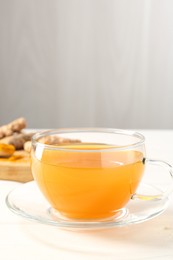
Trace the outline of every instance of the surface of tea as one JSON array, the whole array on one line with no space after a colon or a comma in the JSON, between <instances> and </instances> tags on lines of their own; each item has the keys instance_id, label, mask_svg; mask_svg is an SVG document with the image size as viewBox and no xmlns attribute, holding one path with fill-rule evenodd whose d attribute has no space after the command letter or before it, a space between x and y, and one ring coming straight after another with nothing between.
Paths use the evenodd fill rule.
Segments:
<instances>
[{"instance_id":1,"label":"surface of tea","mask_svg":"<svg viewBox=\"0 0 173 260\"><path fill-rule=\"evenodd\" d=\"M138 151L130 150L118 151L112 146L101 144L87 144L82 143L75 145L76 144L61 146L61 150L43 149L43 150L38 146L35 152L32 152L32 172L41 190L52 206L52 207L56 209L63 215L69 218L82 219L89 219L106 218L114 216L118 210L125 206L135 192L142 177L144 168L143 159L143 154Z\"/></svg>"}]
</instances>

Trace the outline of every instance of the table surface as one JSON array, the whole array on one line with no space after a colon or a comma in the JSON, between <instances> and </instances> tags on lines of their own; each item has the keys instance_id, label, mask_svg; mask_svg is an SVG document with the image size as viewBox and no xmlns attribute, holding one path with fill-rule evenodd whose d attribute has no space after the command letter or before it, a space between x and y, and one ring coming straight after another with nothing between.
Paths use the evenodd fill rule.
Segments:
<instances>
[{"instance_id":1,"label":"table surface","mask_svg":"<svg viewBox=\"0 0 173 260\"><path fill-rule=\"evenodd\" d=\"M22 184L16 182L0 181L0 259L5 260L16 260L23 259L27 260L36 259L50 260L59 259L96 259L134 259L156 259L163 260L173 259L173 195L170 196L170 204L164 213L148 221L138 224L103 230L81 231L71 231L52 226L30 221L14 214L7 207L5 203L6 196L10 190ZM147 157L160 159L168 162L173 165L173 131L163 130L139 130L144 134L146 138ZM164 182L165 178L159 177L160 182Z\"/></svg>"}]
</instances>

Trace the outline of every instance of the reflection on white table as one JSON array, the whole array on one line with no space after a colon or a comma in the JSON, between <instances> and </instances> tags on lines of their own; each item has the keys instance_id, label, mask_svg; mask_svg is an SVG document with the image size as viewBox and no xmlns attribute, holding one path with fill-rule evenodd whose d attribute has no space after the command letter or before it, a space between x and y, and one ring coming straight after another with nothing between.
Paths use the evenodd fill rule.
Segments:
<instances>
[{"instance_id":1,"label":"reflection on white table","mask_svg":"<svg viewBox=\"0 0 173 260\"><path fill-rule=\"evenodd\" d=\"M100 230L93 230L73 231L60 228L53 226L30 221L14 214L8 209L5 203L5 199L9 191L22 185L16 182L0 181L0 250L1 254L0 259L4 260L35 259L52 259L103 259L151 259L155 260L160 259L168 260L173 258L173 196L170 197L170 203L165 212L155 218L145 222L133 225ZM147 157L161 159L173 164L173 131L146 131L141 131L146 137ZM158 182L166 185L166 176L158 172L153 174L153 181L156 177Z\"/></svg>"}]
</instances>

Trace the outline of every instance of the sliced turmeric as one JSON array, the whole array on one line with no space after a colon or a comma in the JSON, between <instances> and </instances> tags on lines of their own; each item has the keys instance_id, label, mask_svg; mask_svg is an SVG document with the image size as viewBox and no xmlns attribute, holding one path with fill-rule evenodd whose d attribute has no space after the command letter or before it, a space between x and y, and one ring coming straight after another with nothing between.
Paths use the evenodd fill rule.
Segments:
<instances>
[{"instance_id":1,"label":"sliced turmeric","mask_svg":"<svg viewBox=\"0 0 173 260\"><path fill-rule=\"evenodd\" d=\"M1 143L0 144L0 157L7 158L12 156L15 151L15 147L12 145Z\"/></svg>"}]
</instances>

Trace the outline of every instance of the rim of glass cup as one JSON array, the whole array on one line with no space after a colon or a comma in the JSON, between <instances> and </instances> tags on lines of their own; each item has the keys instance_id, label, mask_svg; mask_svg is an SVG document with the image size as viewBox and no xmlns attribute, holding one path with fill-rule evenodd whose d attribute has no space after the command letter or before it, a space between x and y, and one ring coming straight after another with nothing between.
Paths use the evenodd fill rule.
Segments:
<instances>
[{"instance_id":1,"label":"rim of glass cup","mask_svg":"<svg viewBox=\"0 0 173 260\"><path fill-rule=\"evenodd\" d=\"M78 149L61 147L57 145L47 144L46 144L39 142L40 138L52 135L71 133L88 133L103 133L118 134L125 135L130 137L134 137L138 138L138 141L132 143L127 145L124 145L116 147L111 147L104 149L99 149L100 152L105 151L103 152L117 151L133 149L134 148L143 145L145 141L145 137L140 133L135 131L109 128L67 128L63 129L55 129L38 132L32 136L32 146L36 146L37 145L43 148L51 150L56 150L72 152L96 152L96 150L84 149Z\"/></svg>"}]
</instances>

